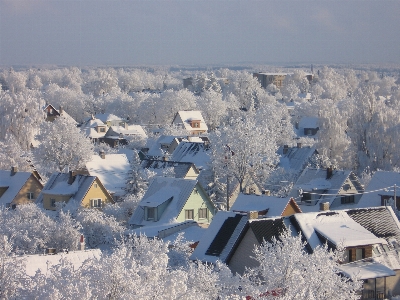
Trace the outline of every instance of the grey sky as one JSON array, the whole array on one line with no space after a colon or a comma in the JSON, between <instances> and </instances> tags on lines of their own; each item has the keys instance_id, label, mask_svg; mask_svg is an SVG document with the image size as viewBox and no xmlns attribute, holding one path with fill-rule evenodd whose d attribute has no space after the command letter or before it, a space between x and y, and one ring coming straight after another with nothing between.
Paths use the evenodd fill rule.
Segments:
<instances>
[{"instance_id":1,"label":"grey sky","mask_svg":"<svg viewBox=\"0 0 400 300\"><path fill-rule=\"evenodd\" d=\"M374 63L391 62L400 63L400 1L374 0L313 1L227 0L194 1L184 0L148 0L136 1L104 0L0 0L0 65L27 65L48 64L85 65L204 64L216 64L249 62L272 63L298 62L311 63Z\"/></svg>"}]
</instances>

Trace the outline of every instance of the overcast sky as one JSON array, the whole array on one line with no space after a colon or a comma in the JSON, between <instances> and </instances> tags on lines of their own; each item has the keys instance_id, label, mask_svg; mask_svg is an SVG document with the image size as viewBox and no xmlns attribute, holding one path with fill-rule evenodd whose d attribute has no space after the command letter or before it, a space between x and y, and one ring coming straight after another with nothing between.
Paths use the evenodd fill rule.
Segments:
<instances>
[{"instance_id":1,"label":"overcast sky","mask_svg":"<svg viewBox=\"0 0 400 300\"><path fill-rule=\"evenodd\" d=\"M82 66L91 65L169 65L173 64L190 65L235 64L246 62L263 63L400 63L400 1L374 0L345 0L341 1L263 0L179 0L140 0L0 0L0 66L49 64Z\"/></svg>"}]
</instances>

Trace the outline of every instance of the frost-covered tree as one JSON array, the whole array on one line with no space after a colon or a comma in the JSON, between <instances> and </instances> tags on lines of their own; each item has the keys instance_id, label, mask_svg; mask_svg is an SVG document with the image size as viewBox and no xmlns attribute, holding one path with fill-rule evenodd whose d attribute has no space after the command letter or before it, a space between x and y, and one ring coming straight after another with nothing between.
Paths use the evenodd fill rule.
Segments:
<instances>
[{"instance_id":1,"label":"frost-covered tree","mask_svg":"<svg viewBox=\"0 0 400 300\"><path fill-rule=\"evenodd\" d=\"M155 174L147 169L143 169L141 165L141 160L139 154L137 150L133 150L133 155L130 164L130 169L126 185L126 190L128 194L132 194L137 195L144 194L147 189L149 181Z\"/></svg>"},{"instance_id":2,"label":"frost-covered tree","mask_svg":"<svg viewBox=\"0 0 400 300\"><path fill-rule=\"evenodd\" d=\"M4 140L0 140L0 170L7 170L14 166L18 167L18 170L25 171L31 171L32 169L29 163L30 159L30 153L22 150L15 137L11 134L7 134Z\"/></svg>"},{"instance_id":3,"label":"frost-covered tree","mask_svg":"<svg viewBox=\"0 0 400 300\"><path fill-rule=\"evenodd\" d=\"M208 126L209 130L213 130L220 126L221 122L227 115L227 103L223 99L221 94L212 90L210 91L203 92L197 102L198 107L202 112L202 116L204 117L205 121Z\"/></svg>"},{"instance_id":4,"label":"frost-covered tree","mask_svg":"<svg viewBox=\"0 0 400 300\"><path fill-rule=\"evenodd\" d=\"M254 251L254 258L260 266L250 269L248 269L244 275L244 284L243 288L252 295L255 299L260 295L265 299L274 299L277 293L281 299L359 299L358 293L362 286L362 282L354 278L350 279L339 275L338 261L342 258L343 253L339 251L335 252L329 251L327 246L315 248L312 254L308 254L305 250L305 245L300 236L292 236L290 232L285 232L277 239L275 239L271 242L264 242L260 247L256 247Z\"/></svg>"},{"instance_id":5,"label":"frost-covered tree","mask_svg":"<svg viewBox=\"0 0 400 300\"><path fill-rule=\"evenodd\" d=\"M89 139L73 124L63 117L58 117L52 122L43 122L40 128L40 133L36 136L40 144L34 151L35 160L40 164L42 168L46 168L50 172L57 170L61 172L67 167L71 170L75 170L82 167L92 158L93 152L93 145Z\"/></svg>"}]
</instances>

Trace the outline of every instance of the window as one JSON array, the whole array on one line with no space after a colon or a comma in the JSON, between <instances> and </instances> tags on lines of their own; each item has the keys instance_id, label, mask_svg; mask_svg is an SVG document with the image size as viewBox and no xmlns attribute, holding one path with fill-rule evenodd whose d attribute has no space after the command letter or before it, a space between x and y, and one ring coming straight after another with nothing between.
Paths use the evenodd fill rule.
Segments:
<instances>
[{"instance_id":1,"label":"window","mask_svg":"<svg viewBox=\"0 0 400 300\"><path fill-rule=\"evenodd\" d=\"M207 219L208 217L208 209L206 208L200 208L199 211L198 215L199 219Z\"/></svg>"},{"instance_id":2,"label":"window","mask_svg":"<svg viewBox=\"0 0 400 300\"><path fill-rule=\"evenodd\" d=\"M98 128L100 129L100 132L105 132L105 128L103 127Z\"/></svg>"},{"instance_id":3,"label":"window","mask_svg":"<svg viewBox=\"0 0 400 300\"><path fill-rule=\"evenodd\" d=\"M95 183L94 186L94 188L97 188L98 186L99 185Z\"/></svg>"},{"instance_id":4,"label":"window","mask_svg":"<svg viewBox=\"0 0 400 300\"><path fill-rule=\"evenodd\" d=\"M349 195L345 196L342 196L341 199L341 204L355 203L353 202L355 202L354 195Z\"/></svg>"},{"instance_id":5,"label":"window","mask_svg":"<svg viewBox=\"0 0 400 300\"><path fill-rule=\"evenodd\" d=\"M311 200L311 193L303 192L302 195L301 201L306 201Z\"/></svg>"},{"instance_id":6,"label":"window","mask_svg":"<svg viewBox=\"0 0 400 300\"><path fill-rule=\"evenodd\" d=\"M101 207L101 199L91 199L90 202L91 207L93 208L97 208Z\"/></svg>"},{"instance_id":7,"label":"window","mask_svg":"<svg viewBox=\"0 0 400 300\"><path fill-rule=\"evenodd\" d=\"M356 249L356 260L360 260L365 258L365 249L363 248L359 249Z\"/></svg>"},{"instance_id":8,"label":"window","mask_svg":"<svg viewBox=\"0 0 400 300\"><path fill-rule=\"evenodd\" d=\"M34 193L33 192L29 192L27 193L27 197L29 200L33 200L34 198Z\"/></svg>"},{"instance_id":9,"label":"window","mask_svg":"<svg viewBox=\"0 0 400 300\"><path fill-rule=\"evenodd\" d=\"M185 210L185 219L188 220L193 220L194 218L194 210L192 209L188 209L190 210Z\"/></svg>"},{"instance_id":10,"label":"window","mask_svg":"<svg viewBox=\"0 0 400 300\"><path fill-rule=\"evenodd\" d=\"M56 200L54 199L50 199L51 205L51 207L55 207L56 205Z\"/></svg>"},{"instance_id":11,"label":"window","mask_svg":"<svg viewBox=\"0 0 400 300\"><path fill-rule=\"evenodd\" d=\"M154 220L155 218L155 208L153 207L147 207L147 220Z\"/></svg>"}]
</instances>

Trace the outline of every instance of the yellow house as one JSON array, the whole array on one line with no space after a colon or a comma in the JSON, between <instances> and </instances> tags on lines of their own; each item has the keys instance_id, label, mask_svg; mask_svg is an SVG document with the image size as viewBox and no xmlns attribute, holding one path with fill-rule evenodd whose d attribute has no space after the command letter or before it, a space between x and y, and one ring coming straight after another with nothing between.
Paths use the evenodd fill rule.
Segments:
<instances>
[{"instance_id":1,"label":"yellow house","mask_svg":"<svg viewBox=\"0 0 400 300\"><path fill-rule=\"evenodd\" d=\"M43 187L43 186L39 179L31 172L19 172L16 167L12 167L10 171L0 170L0 205L14 208L18 205L23 204L33 203L40 193Z\"/></svg>"},{"instance_id":2,"label":"yellow house","mask_svg":"<svg viewBox=\"0 0 400 300\"><path fill-rule=\"evenodd\" d=\"M44 187L36 202L38 203L42 203L44 208L50 210L56 210L56 203L63 202L67 202L72 199L81 203L81 206L88 208L102 208L107 203L114 203L112 197L108 192L97 176L81 175L75 175L71 172L67 173L57 173L52 173L52 175Z\"/></svg>"}]
</instances>

